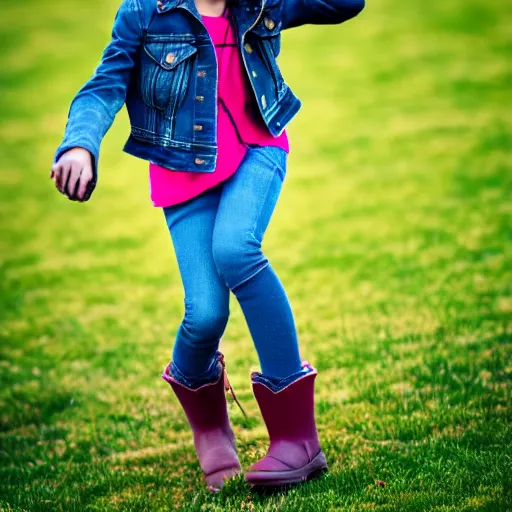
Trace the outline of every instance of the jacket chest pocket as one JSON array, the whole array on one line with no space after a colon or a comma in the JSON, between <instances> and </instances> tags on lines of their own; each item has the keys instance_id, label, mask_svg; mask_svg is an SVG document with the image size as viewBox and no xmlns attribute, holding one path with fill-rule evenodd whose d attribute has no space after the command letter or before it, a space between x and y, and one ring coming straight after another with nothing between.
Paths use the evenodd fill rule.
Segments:
<instances>
[{"instance_id":1,"label":"jacket chest pocket","mask_svg":"<svg viewBox=\"0 0 512 512\"><path fill-rule=\"evenodd\" d=\"M193 69L194 57L198 50L192 43L177 41L146 41L143 46L144 50L142 57L141 92L144 103L153 108L160 111L167 117L173 118L184 99L189 85Z\"/></svg>"}]
</instances>

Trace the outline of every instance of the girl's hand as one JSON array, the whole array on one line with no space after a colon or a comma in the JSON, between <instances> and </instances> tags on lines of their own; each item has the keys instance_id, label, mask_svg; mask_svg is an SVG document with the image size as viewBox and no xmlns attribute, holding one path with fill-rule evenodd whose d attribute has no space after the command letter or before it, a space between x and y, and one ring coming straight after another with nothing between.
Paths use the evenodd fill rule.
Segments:
<instances>
[{"instance_id":1,"label":"girl's hand","mask_svg":"<svg viewBox=\"0 0 512 512\"><path fill-rule=\"evenodd\" d=\"M76 147L62 154L59 160L52 166L50 177L54 182L57 189L71 200L83 202L85 200L87 188L89 184L93 179L92 160L90 152L84 148Z\"/></svg>"}]
</instances>

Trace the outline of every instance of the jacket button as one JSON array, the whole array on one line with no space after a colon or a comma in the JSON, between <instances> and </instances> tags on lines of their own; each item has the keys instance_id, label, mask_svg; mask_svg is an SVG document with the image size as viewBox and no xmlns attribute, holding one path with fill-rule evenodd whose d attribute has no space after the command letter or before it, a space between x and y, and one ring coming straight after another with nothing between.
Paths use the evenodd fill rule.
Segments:
<instances>
[{"instance_id":1,"label":"jacket button","mask_svg":"<svg viewBox=\"0 0 512 512\"><path fill-rule=\"evenodd\" d=\"M205 77L206 75L206 71L198 71L197 76L200 77Z\"/></svg>"},{"instance_id":2,"label":"jacket button","mask_svg":"<svg viewBox=\"0 0 512 512\"><path fill-rule=\"evenodd\" d=\"M252 75L255 79L257 77L257 73L253 70L252 73Z\"/></svg>"},{"instance_id":3,"label":"jacket button","mask_svg":"<svg viewBox=\"0 0 512 512\"><path fill-rule=\"evenodd\" d=\"M195 158L195 164L197 165L201 165L206 163L205 160L204 160L200 158Z\"/></svg>"},{"instance_id":4,"label":"jacket button","mask_svg":"<svg viewBox=\"0 0 512 512\"><path fill-rule=\"evenodd\" d=\"M168 64L172 64L174 62L175 58L175 54L171 52L167 54L165 60Z\"/></svg>"},{"instance_id":5,"label":"jacket button","mask_svg":"<svg viewBox=\"0 0 512 512\"><path fill-rule=\"evenodd\" d=\"M245 51L249 54L251 54L253 51L252 47L249 43L245 43L244 46Z\"/></svg>"},{"instance_id":6,"label":"jacket button","mask_svg":"<svg viewBox=\"0 0 512 512\"><path fill-rule=\"evenodd\" d=\"M261 102L263 109L266 109L267 105L266 99L265 95L262 95L261 98Z\"/></svg>"},{"instance_id":7,"label":"jacket button","mask_svg":"<svg viewBox=\"0 0 512 512\"><path fill-rule=\"evenodd\" d=\"M269 18L265 18L264 21L264 23L267 29L269 30L273 30L275 26L275 22L271 19Z\"/></svg>"},{"instance_id":8,"label":"jacket button","mask_svg":"<svg viewBox=\"0 0 512 512\"><path fill-rule=\"evenodd\" d=\"M200 102L204 101L204 96L202 96L198 95L197 97L196 95L196 100Z\"/></svg>"},{"instance_id":9,"label":"jacket button","mask_svg":"<svg viewBox=\"0 0 512 512\"><path fill-rule=\"evenodd\" d=\"M194 125L194 130L197 131L201 131L203 128L203 126L201 125Z\"/></svg>"},{"instance_id":10,"label":"jacket button","mask_svg":"<svg viewBox=\"0 0 512 512\"><path fill-rule=\"evenodd\" d=\"M158 0L157 2L157 6L161 11L164 7L164 5L162 1L160 0Z\"/></svg>"}]
</instances>

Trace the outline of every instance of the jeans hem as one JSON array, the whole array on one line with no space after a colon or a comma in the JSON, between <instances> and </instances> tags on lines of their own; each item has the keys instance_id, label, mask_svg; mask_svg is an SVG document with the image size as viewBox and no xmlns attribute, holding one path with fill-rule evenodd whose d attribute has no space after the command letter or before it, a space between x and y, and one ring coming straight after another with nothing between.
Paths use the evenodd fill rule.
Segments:
<instances>
[{"instance_id":1,"label":"jeans hem","mask_svg":"<svg viewBox=\"0 0 512 512\"><path fill-rule=\"evenodd\" d=\"M218 380L222 372L222 367L219 361L219 352L217 352L214 359L208 368L206 372L198 376L191 377L184 374L176 364L174 361L171 361L169 367L169 375L178 382L189 389L196 389L204 385Z\"/></svg>"},{"instance_id":2,"label":"jeans hem","mask_svg":"<svg viewBox=\"0 0 512 512\"><path fill-rule=\"evenodd\" d=\"M301 367L301 370L283 378L278 378L266 376L259 372L253 372L252 377L253 383L258 383L263 384L275 393L280 391L302 377L314 371L312 367L308 365Z\"/></svg>"}]
</instances>

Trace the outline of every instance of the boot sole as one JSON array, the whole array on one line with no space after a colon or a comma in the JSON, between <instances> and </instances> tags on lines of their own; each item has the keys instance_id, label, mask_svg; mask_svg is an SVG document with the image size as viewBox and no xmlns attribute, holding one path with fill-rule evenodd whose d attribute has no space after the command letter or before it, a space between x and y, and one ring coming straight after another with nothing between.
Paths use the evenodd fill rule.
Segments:
<instances>
[{"instance_id":1,"label":"boot sole","mask_svg":"<svg viewBox=\"0 0 512 512\"><path fill-rule=\"evenodd\" d=\"M328 471L328 467L325 455L321 450L311 462L300 468L288 471L269 471L247 472L245 476L249 485L255 487L281 487L306 481L315 478Z\"/></svg>"}]
</instances>

